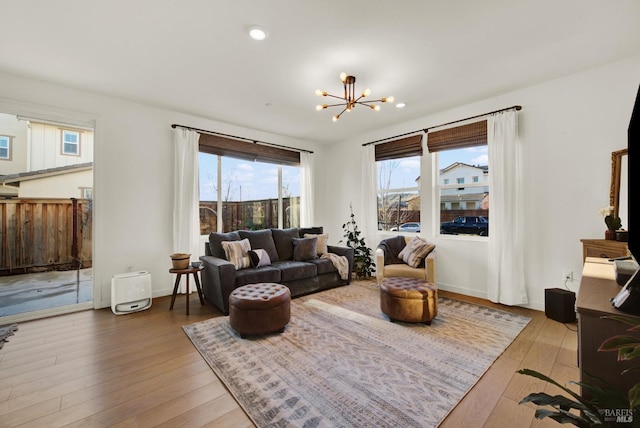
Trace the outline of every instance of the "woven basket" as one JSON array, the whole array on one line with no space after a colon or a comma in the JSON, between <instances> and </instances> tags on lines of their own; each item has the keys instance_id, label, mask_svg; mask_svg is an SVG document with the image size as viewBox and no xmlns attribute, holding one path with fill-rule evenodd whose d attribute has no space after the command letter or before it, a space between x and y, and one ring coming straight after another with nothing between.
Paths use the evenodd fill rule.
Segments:
<instances>
[{"instance_id":1,"label":"woven basket","mask_svg":"<svg viewBox=\"0 0 640 428\"><path fill-rule=\"evenodd\" d=\"M175 253L170 256L172 261L173 267L173 269L186 269L189 267L190 259L190 254L182 253Z\"/></svg>"}]
</instances>

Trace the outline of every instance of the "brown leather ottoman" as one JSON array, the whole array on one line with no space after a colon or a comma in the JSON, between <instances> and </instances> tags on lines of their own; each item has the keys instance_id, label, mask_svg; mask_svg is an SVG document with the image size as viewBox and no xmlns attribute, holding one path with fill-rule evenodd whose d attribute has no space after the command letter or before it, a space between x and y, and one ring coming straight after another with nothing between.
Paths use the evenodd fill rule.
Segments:
<instances>
[{"instance_id":1,"label":"brown leather ottoman","mask_svg":"<svg viewBox=\"0 0 640 428\"><path fill-rule=\"evenodd\" d=\"M390 321L400 321L422 323L430 325L432 320L437 314L437 289L435 284L415 278L393 277L389 278L385 278L380 285L381 297L380 303L382 312L389 316Z\"/></svg>"},{"instance_id":2,"label":"brown leather ottoman","mask_svg":"<svg viewBox=\"0 0 640 428\"><path fill-rule=\"evenodd\" d=\"M276 332L283 332L290 319L290 290L284 285L273 283L257 283L239 287L232 292L229 298L229 316L230 326L243 338L247 335L259 335Z\"/></svg>"}]
</instances>

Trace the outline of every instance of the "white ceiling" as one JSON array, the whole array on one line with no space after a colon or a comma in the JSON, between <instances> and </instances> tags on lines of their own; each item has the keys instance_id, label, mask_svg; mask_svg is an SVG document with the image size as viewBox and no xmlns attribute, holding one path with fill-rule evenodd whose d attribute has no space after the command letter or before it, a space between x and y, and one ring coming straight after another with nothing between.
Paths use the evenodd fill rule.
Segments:
<instances>
[{"instance_id":1,"label":"white ceiling","mask_svg":"<svg viewBox=\"0 0 640 428\"><path fill-rule=\"evenodd\" d=\"M259 130L327 143L347 139L363 131L406 121L640 53L640 0L315 0L91 0L0 0L0 70L7 72L153 105ZM338 76L341 71L357 76L356 91L372 88L371 99L391 95L408 106L401 110L387 104L378 112L359 106L334 124L330 118L340 110L315 111L315 105L323 101L313 93L317 87L338 95L343 90ZM259 43L249 38L246 29L255 23L267 29L270 37Z\"/></svg>"}]
</instances>

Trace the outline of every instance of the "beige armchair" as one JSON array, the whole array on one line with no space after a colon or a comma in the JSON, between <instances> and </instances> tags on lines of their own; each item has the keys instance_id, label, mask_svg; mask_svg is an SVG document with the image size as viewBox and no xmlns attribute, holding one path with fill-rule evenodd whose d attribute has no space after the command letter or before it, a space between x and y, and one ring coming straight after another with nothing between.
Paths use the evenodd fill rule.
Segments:
<instances>
[{"instance_id":1,"label":"beige armchair","mask_svg":"<svg viewBox=\"0 0 640 428\"><path fill-rule=\"evenodd\" d=\"M382 240L375 253L376 265L376 276L378 283L387 277L407 277L423 279L431 283L436 284L436 254L435 250L431 251L420 266L416 268L410 266L397 259L397 254L387 254L386 260L391 261L395 261L395 263L385 265L385 251L393 252L397 248L399 253L398 244L401 236ZM412 239L412 236L403 236L405 245Z\"/></svg>"}]
</instances>

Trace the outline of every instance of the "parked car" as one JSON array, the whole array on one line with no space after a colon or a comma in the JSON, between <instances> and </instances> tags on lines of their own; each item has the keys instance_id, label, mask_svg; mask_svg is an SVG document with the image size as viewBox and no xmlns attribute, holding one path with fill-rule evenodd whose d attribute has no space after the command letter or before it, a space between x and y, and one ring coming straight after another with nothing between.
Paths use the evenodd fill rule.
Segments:
<instances>
[{"instance_id":1,"label":"parked car","mask_svg":"<svg viewBox=\"0 0 640 428\"><path fill-rule=\"evenodd\" d=\"M489 222L485 217L479 216L459 216L452 221L443 223L441 223L440 232L442 234L469 234L483 236L488 236L489 230Z\"/></svg>"},{"instance_id":2,"label":"parked car","mask_svg":"<svg viewBox=\"0 0 640 428\"><path fill-rule=\"evenodd\" d=\"M405 223L399 226L399 229L398 227L394 227L390 229L391 231L410 232L414 232L419 233L421 229L421 227L420 223L411 222L409 223Z\"/></svg>"}]
</instances>

